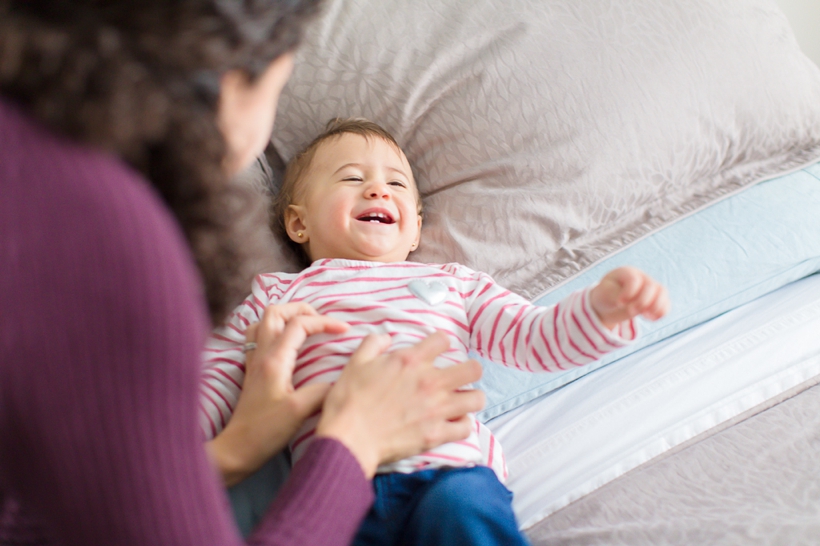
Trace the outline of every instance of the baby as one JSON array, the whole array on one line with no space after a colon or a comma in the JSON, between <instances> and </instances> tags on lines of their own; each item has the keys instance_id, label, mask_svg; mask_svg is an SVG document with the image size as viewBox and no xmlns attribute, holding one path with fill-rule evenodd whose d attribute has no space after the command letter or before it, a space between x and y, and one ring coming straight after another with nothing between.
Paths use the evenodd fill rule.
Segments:
<instances>
[{"instance_id":1,"label":"baby","mask_svg":"<svg viewBox=\"0 0 820 546\"><path fill-rule=\"evenodd\" d=\"M271 273L257 276L250 296L208 340L203 386L203 428L207 437L217 435L231 414L243 382L245 332L249 324L259 321L267 305L306 301L321 314L336 318L350 325L344 334L320 334L309 337L299 352L293 378L295 389L312 382L333 382L363 338L372 333L389 333L393 349L415 344L438 329L447 333L452 345L436 364L442 366L465 360L470 349L495 362L530 372L560 371L594 362L606 353L630 343L637 335L635 319L639 314L653 321L665 315L669 304L665 289L638 269L620 268L608 273L596 286L582 290L551 307L539 307L497 285L489 276L458 264L424 264L405 261L419 243L422 219L420 198L408 160L392 136L376 124L360 119L336 120L289 164L273 218L279 232L289 238L311 263L299 274ZM464 441L447 444L420 455L380 467L374 482L376 500L354 543L358 544L465 544L527 544L519 532L511 506L511 494L502 484L507 474L501 450L489 430L476 420L473 433ZM312 439L318 416L308 419L290 442L293 459L298 459Z\"/></svg>"}]
</instances>

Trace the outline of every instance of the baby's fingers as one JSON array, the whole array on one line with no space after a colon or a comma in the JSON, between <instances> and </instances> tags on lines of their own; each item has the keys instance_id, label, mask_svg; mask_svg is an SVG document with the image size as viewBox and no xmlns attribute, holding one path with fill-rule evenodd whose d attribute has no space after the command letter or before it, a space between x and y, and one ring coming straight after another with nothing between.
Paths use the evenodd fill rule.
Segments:
<instances>
[{"instance_id":1,"label":"baby's fingers","mask_svg":"<svg viewBox=\"0 0 820 546\"><path fill-rule=\"evenodd\" d=\"M610 272L607 276L616 283L620 290L617 298L617 302L622 305L627 305L634 302L640 295L644 285L645 276L637 269L630 267L620 267Z\"/></svg>"},{"instance_id":2,"label":"baby's fingers","mask_svg":"<svg viewBox=\"0 0 820 546\"><path fill-rule=\"evenodd\" d=\"M637 292L630 301L626 302L630 313L632 316L639 315L646 311L657 296L660 286L649 279L646 279L641 285Z\"/></svg>"},{"instance_id":3,"label":"baby's fingers","mask_svg":"<svg viewBox=\"0 0 820 546\"><path fill-rule=\"evenodd\" d=\"M650 320L658 320L667 314L671 305L667 289L663 286L658 284L658 289L654 299L646 308L642 313L642 316Z\"/></svg>"}]
</instances>

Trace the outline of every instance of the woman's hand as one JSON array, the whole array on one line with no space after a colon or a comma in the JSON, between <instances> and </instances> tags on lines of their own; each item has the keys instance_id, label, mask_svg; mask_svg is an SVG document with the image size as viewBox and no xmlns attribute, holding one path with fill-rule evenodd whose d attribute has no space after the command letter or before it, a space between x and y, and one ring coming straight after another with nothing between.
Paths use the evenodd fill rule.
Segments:
<instances>
[{"instance_id":1,"label":"woman's hand","mask_svg":"<svg viewBox=\"0 0 820 546\"><path fill-rule=\"evenodd\" d=\"M611 330L620 323L639 315L650 320L657 320L661 318L669 311L670 303L666 288L650 277L644 272L632 267L620 267L608 273L590 293L590 304L600 319L604 326Z\"/></svg>"},{"instance_id":2,"label":"woman's hand","mask_svg":"<svg viewBox=\"0 0 820 546\"><path fill-rule=\"evenodd\" d=\"M256 349L246 353L246 366L242 392L230 421L219 435L208 443L208 449L228 486L234 485L257 470L272 456L282 450L306 418L318 410L330 388L330 384L311 384L294 391L292 376L298 350L308 336L319 333L342 333L349 327L346 323L320 315L307 303L290 303L268 307L259 323L251 324L246 333L246 342L256 342Z\"/></svg>"},{"instance_id":3,"label":"woman's hand","mask_svg":"<svg viewBox=\"0 0 820 546\"><path fill-rule=\"evenodd\" d=\"M354 354L325 400L322 416L317 427L316 436L336 438L355 455L368 479L373 476L378 465L420 453L444 443L466 438L472 430L472 422L467 414L482 409L485 395L478 390L457 390L481 378L481 367L476 361L468 361L440 370L433 366L434 358L449 348L449 340L444 333L435 333L415 346L384 354L391 342L388 335L369 335Z\"/></svg>"}]
</instances>

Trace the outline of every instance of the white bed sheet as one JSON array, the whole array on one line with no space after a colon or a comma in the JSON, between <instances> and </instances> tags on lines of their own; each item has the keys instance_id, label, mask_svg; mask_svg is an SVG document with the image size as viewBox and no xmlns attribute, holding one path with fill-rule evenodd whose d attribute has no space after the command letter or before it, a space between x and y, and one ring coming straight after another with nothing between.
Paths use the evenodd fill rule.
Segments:
<instances>
[{"instance_id":1,"label":"white bed sheet","mask_svg":"<svg viewBox=\"0 0 820 546\"><path fill-rule=\"evenodd\" d=\"M511 475L506 485L515 493L514 506L522 529L529 528L552 513L657 456L772 399L820 375L820 274L802 279L699 326L648 347L487 423L503 445Z\"/></svg>"}]
</instances>

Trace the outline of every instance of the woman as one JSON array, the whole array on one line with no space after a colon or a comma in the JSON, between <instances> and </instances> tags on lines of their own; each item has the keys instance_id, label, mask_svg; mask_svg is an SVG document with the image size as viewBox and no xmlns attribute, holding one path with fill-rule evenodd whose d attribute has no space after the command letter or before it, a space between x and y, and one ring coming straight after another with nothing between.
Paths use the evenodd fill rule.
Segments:
<instances>
[{"instance_id":1,"label":"woman","mask_svg":"<svg viewBox=\"0 0 820 546\"><path fill-rule=\"evenodd\" d=\"M264 146L304 23L317 11L315 0L148 0L144 2L0 0L0 439L0 544L240 544L217 474L200 441L196 419L200 348L207 330L232 306L245 278L236 266L242 255L231 230L228 178L246 165ZM289 382L294 353L306 334L329 327L324 319L290 307L269 308L261 325L247 337L257 345L249 356L245 390L222 441L207 448L229 483L249 473L280 448L306 415L322 404L323 416L314 448L300 461L250 542L260 544L348 544L372 498L368 480L377 465L468 435L466 413L480 408L484 398L475 391L455 392L481 374L475 362L437 371L429 364L447 343L435 335L411 350L383 355L388 340L375 337L364 342L332 390L293 391Z\"/></svg>"}]
</instances>

